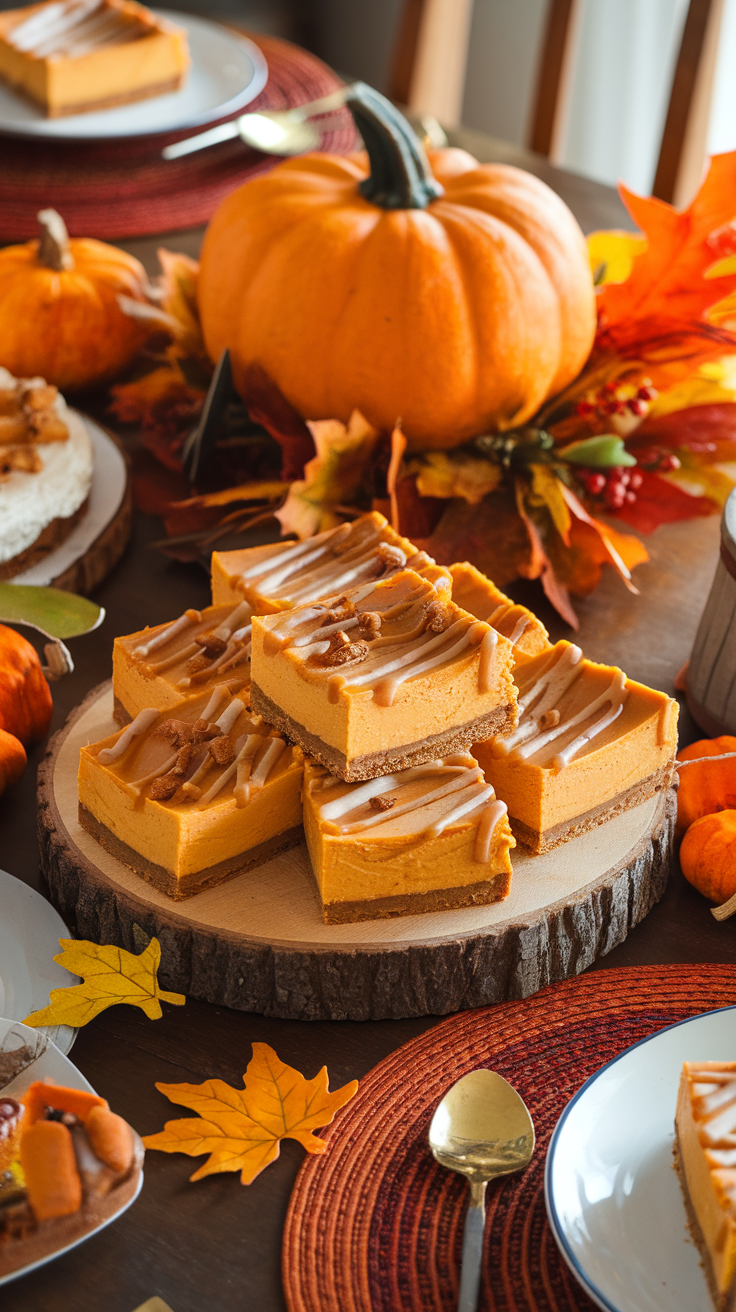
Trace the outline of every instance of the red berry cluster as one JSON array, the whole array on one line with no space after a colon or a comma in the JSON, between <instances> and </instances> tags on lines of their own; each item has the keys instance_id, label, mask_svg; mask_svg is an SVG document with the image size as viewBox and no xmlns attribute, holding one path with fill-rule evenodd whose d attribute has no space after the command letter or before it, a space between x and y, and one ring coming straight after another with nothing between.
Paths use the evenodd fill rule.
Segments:
<instances>
[{"instance_id":1,"label":"red berry cluster","mask_svg":"<svg viewBox=\"0 0 736 1312\"><path fill-rule=\"evenodd\" d=\"M614 415L622 415L628 412L641 419L648 413L649 405L657 396L657 391L647 383L640 386L635 395L624 399L618 396L619 385L615 382L607 382L594 401L582 400L576 405L576 413L582 418L591 419L596 416L600 421Z\"/></svg>"},{"instance_id":2,"label":"red berry cluster","mask_svg":"<svg viewBox=\"0 0 736 1312\"><path fill-rule=\"evenodd\" d=\"M634 503L637 499L637 494L643 483L643 474L639 468L614 467L606 471L588 469L580 472L581 482L589 496L601 500L607 510L619 510L625 505ZM667 472L680 468L680 460L674 454L656 453L656 461L652 467L659 472Z\"/></svg>"}]
</instances>

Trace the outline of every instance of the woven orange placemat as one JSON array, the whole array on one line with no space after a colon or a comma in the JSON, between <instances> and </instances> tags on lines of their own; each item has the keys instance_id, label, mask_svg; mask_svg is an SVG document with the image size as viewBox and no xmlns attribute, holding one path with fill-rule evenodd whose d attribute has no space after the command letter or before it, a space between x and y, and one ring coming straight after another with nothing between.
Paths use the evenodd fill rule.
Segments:
<instances>
[{"instance_id":1,"label":"woven orange placemat","mask_svg":"<svg viewBox=\"0 0 736 1312\"><path fill-rule=\"evenodd\" d=\"M272 166L275 158L249 149L239 140L229 141L169 163L160 158L163 145L191 134L197 129L162 136L128 138L89 142L44 141L0 136L0 241L22 240L38 234L37 211L50 205L61 212L72 235L112 239L155 234L207 223L222 198L242 182ZM246 110L287 108L319 98L341 85L340 79L314 55L279 38L253 37L264 53L270 70L267 85ZM346 108L323 137L321 149L338 153L354 149L358 140L350 113Z\"/></svg>"},{"instance_id":2,"label":"woven orange placemat","mask_svg":"<svg viewBox=\"0 0 736 1312\"><path fill-rule=\"evenodd\" d=\"M283 1251L284 1288L290 1312L431 1312L456 1308L467 1183L435 1163L427 1146L427 1128L436 1105L455 1079L480 1066L495 1069L518 1089L534 1118L538 1146L529 1171L489 1189L480 1308L497 1312L594 1312L594 1306L571 1275L557 1249L546 1218L543 1194L544 1162L551 1133L566 1103L592 1073L632 1044L673 1023L708 1010L736 1003L736 965L658 966L598 971L548 988L528 999L455 1015L393 1053L363 1078L357 1095L323 1134L330 1144L325 1156L306 1158L295 1183L286 1222Z\"/></svg>"}]
</instances>

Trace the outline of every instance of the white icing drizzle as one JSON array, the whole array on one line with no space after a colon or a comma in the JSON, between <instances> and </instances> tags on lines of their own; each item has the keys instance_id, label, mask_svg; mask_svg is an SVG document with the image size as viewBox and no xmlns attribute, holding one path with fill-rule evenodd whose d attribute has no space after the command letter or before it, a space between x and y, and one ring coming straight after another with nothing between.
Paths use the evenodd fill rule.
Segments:
<instances>
[{"instance_id":1,"label":"white icing drizzle","mask_svg":"<svg viewBox=\"0 0 736 1312\"><path fill-rule=\"evenodd\" d=\"M350 788L342 796L316 806L320 822L334 828L340 836L360 834L411 812L416 812L445 799L451 799L445 813L418 831L423 839L434 838L461 819L481 810L474 851L475 861L488 863L493 834L506 812L505 804L497 801L493 787L484 783L482 771L471 756L457 754L442 760L438 760L391 775L378 778ZM401 801L401 791L419 779L444 779L439 785L405 802ZM395 791L394 805L382 811L364 811L370 800ZM319 794L325 789L323 785L313 790ZM360 813L353 821L347 817Z\"/></svg>"},{"instance_id":2,"label":"white icing drizzle","mask_svg":"<svg viewBox=\"0 0 736 1312\"><path fill-rule=\"evenodd\" d=\"M230 703L215 722L223 735L227 734L233 726L241 713L245 712L246 707L242 700L234 697Z\"/></svg>"},{"instance_id":3,"label":"white icing drizzle","mask_svg":"<svg viewBox=\"0 0 736 1312\"><path fill-rule=\"evenodd\" d=\"M154 637L134 649L133 656L144 659L153 651L167 644L177 636L193 624L201 621L201 613L194 609L189 609L176 620L166 627Z\"/></svg>"},{"instance_id":4,"label":"white icing drizzle","mask_svg":"<svg viewBox=\"0 0 736 1312\"><path fill-rule=\"evenodd\" d=\"M512 647L516 645L529 627L531 622L529 617L522 615L518 621L509 637Z\"/></svg>"},{"instance_id":5,"label":"white icing drizzle","mask_svg":"<svg viewBox=\"0 0 736 1312\"><path fill-rule=\"evenodd\" d=\"M247 601L240 602L213 632L215 636L227 641L242 624L247 627L240 632L250 632L252 626L249 622L252 616L252 609Z\"/></svg>"},{"instance_id":6,"label":"white icing drizzle","mask_svg":"<svg viewBox=\"0 0 736 1312\"><path fill-rule=\"evenodd\" d=\"M98 754L98 761L105 765L113 763L121 758L136 738L146 732L160 716L160 712L153 708L147 708L140 711L134 720L127 727L112 747L102 749Z\"/></svg>"},{"instance_id":7,"label":"white icing drizzle","mask_svg":"<svg viewBox=\"0 0 736 1312\"><path fill-rule=\"evenodd\" d=\"M202 713L202 719L208 721L212 721L219 711L224 702L230 695L230 690L227 684L218 684L214 689L208 702Z\"/></svg>"},{"instance_id":8,"label":"white icing drizzle","mask_svg":"<svg viewBox=\"0 0 736 1312\"><path fill-rule=\"evenodd\" d=\"M152 29L147 24L106 4L104 0L60 0L55 4L49 5L16 26L7 36L8 42L15 48L36 58L78 57L95 49L135 38Z\"/></svg>"},{"instance_id":9,"label":"white icing drizzle","mask_svg":"<svg viewBox=\"0 0 736 1312\"><path fill-rule=\"evenodd\" d=\"M718 1180L732 1208L736 1208L736 1112L736 1069L733 1064L723 1064L714 1069L695 1063L687 1063L686 1067L694 1116L700 1139L711 1167L716 1168Z\"/></svg>"},{"instance_id":10,"label":"white icing drizzle","mask_svg":"<svg viewBox=\"0 0 736 1312\"><path fill-rule=\"evenodd\" d=\"M135 795L139 795L144 788L154 780L168 773L176 765L178 757L178 751L175 751L165 762L157 767L146 775L131 782L126 785L129 790Z\"/></svg>"}]
</instances>

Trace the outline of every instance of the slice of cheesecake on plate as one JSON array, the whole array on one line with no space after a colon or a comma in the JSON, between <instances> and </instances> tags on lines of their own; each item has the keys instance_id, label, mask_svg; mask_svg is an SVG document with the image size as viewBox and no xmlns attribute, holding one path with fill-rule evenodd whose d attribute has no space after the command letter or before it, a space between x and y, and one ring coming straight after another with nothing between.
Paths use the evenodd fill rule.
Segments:
<instances>
[{"instance_id":1,"label":"slice of cheesecake on plate","mask_svg":"<svg viewBox=\"0 0 736 1312\"><path fill-rule=\"evenodd\" d=\"M79 822L112 855L174 899L184 898L262 862L302 839L302 751L289 745L265 723L248 713L245 703L224 684L177 707L172 715L153 707L142 710L126 728L97 743L81 748L79 774Z\"/></svg>"},{"instance_id":2,"label":"slice of cheesecake on plate","mask_svg":"<svg viewBox=\"0 0 736 1312\"><path fill-rule=\"evenodd\" d=\"M332 777L322 766L306 760L304 784L304 827L325 923L334 924L486 904L503 899L509 892L511 877L510 849L515 846L504 804L498 801L472 756L462 753L362 783L345 783Z\"/></svg>"},{"instance_id":3,"label":"slice of cheesecake on plate","mask_svg":"<svg viewBox=\"0 0 736 1312\"><path fill-rule=\"evenodd\" d=\"M685 1062L681 1075L675 1122L675 1160L683 1192L690 1230L698 1248L715 1307L720 1312L732 1312L736 1305L736 1062Z\"/></svg>"},{"instance_id":4,"label":"slice of cheesecake on plate","mask_svg":"<svg viewBox=\"0 0 736 1312\"><path fill-rule=\"evenodd\" d=\"M515 665L514 676L519 698L519 725L472 749L499 797L506 801L514 835L534 853L541 853L650 798L673 782L677 735L678 705L671 697L628 679L620 669L585 660L579 647L562 640L534 658Z\"/></svg>"},{"instance_id":5,"label":"slice of cheesecake on plate","mask_svg":"<svg viewBox=\"0 0 736 1312\"><path fill-rule=\"evenodd\" d=\"M251 615L249 604L242 600L234 604L187 610L173 621L116 638L113 647L113 686L116 720L123 724L136 717L142 709L154 707L162 711L171 710L189 698L212 692L217 685L225 682L247 702L250 679Z\"/></svg>"},{"instance_id":6,"label":"slice of cheesecake on plate","mask_svg":"<svg viewBox=\"0 0 736 1312\"><path fill-rule=\"evenodd\" d=\"M511 728L516 722L516 694L511 675L512 653L509 641L447 599L447 591L408 568L382 581L366 584L331 603L319 603L253 619L251 666L251 706L337 776L349 781L386 774L469 748L470 744Z\"/></svg>"}]
</instances>

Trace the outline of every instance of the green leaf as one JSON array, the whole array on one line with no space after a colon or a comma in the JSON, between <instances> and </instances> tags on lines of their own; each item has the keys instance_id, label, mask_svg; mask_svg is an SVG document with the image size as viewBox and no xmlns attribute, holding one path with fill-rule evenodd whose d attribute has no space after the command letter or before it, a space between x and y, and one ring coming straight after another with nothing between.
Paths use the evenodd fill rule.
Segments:
<instances>
[{"instance_id":1,"label":"green leaf","mask_svg":"<svg viewBox=\"0 0 736 1312\"><path fill-rule=\"evenodd\" d=\"M621 438L613 434L596 436L578 441L558 450L556 454L567 462L591 468L607 468L633 466L637 463L635 458L627 451Z\"/></svg>"},{"instance_id":2,"label":"green leaf","mask_svg":"<svg viewBox=\"0 0 736 1312\"><path fill-rule=\"evenodd\" d=\"M103 621L105 614L104 609L86 598L60 589L7 583L0 583L0 621L12 624L26 624L55 639L71 638L94 630Z\"/></svg>"}]
</instances>

